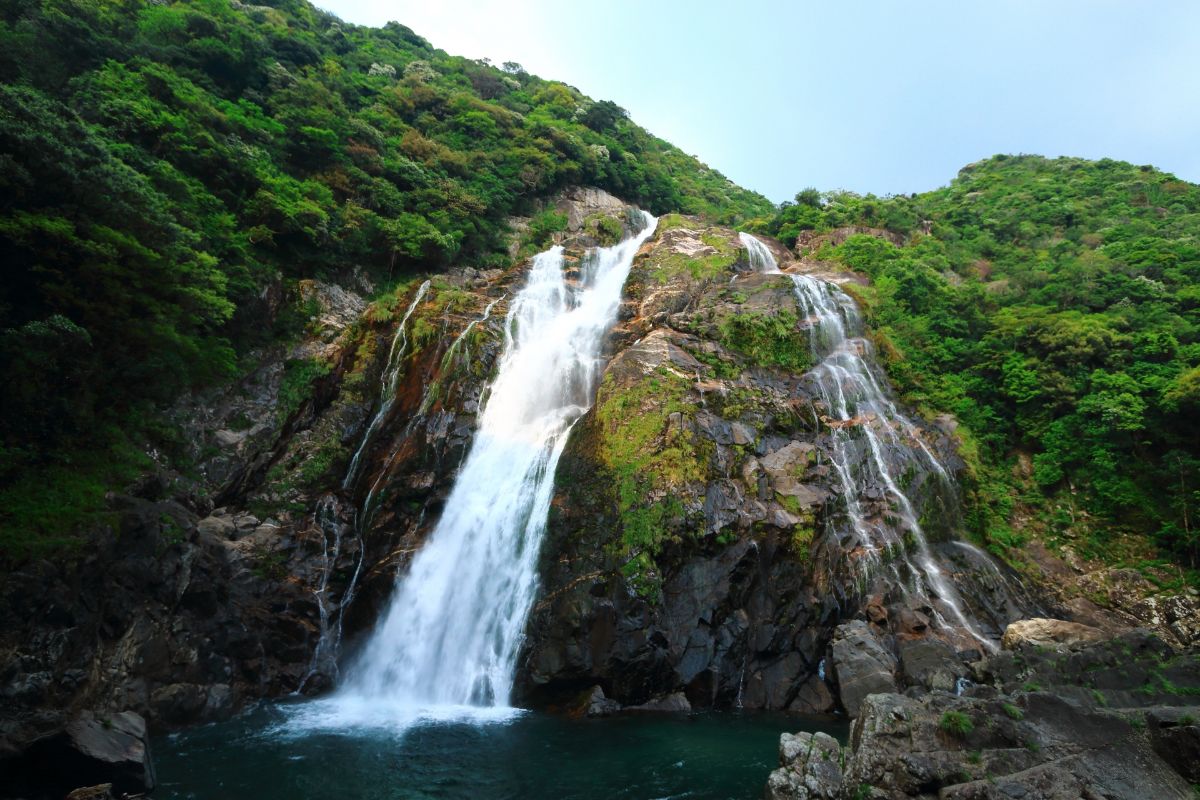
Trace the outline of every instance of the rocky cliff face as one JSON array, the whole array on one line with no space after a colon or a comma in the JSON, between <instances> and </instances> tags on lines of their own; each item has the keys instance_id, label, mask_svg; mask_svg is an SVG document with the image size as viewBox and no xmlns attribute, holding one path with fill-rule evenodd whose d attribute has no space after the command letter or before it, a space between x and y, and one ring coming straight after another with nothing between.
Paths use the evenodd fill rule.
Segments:
<instances>
[{"instance_id":1,"label":"rocky cliff face","mask_svg":"<svg viewBox=\"0 0 1200 800\"><path fill-rule=\"evenodd\" d=\"M638 706L655 710L719 706L872 715L880 691L953 691L978 678L985 647L944 618L904 564L905 540L875 555L844 523L849 496L837 465L860 461L866 437L836 438L836 431L871 421L834 419L811 373L810 335L815 324L786 273L815 273L853 289L854 275L835 274L768 241L782 272L755 271L736 232L677 215L665 217L634 263L596 403L575 427L562 459L541 562L541 594L530 619L517 682L522 702L597 714ZM314 314L299 342L258 353L257 367L235 386L186 399L175 410L190 469L162 469L111 497L111 522L82 559L31 564L5 577L0 604L0 756L15 754L84 711L141 713L157 728L222 718L253 698L322 691L336 679L338 664L372 622L436 520L474 433L476 415L503 344L506 303L526 271L520 262L506 270L459 272L410 285L369 305L361 298L371 288L349 275L342 285L305 283L301 299ZM1023 589L1007 568L953 537L959 527L953 482L937 474L935 460L951 478L961 469L950 419L898 429L882 457L891 460L929 538L930 551L980 630L998 641L1007 624L1047 604L1060 616L1104 614L1096 605ZM592 189L561 198L568 270L586 269L586 249L611 238L625 225L627 206ZM854 495L868 524L895 527L898 510L879 477L863 472ZM1182 647L1200 630L1194 599L1154 606L1163 634ZM267 293L262 313L277 313L281 298ZM1046 570L1071 570L1047 555Z\"/></svg>"},{"instance_id":2,"label":"rocky cliff face","mask_svg":"<svg viewBox=\"0 0 1200 800\"><path fill-rule=\"evenodd\" d=\"M913 681L923 680L944 657L950 682L964 670L958 649L977 649L934 621L933 609L914 604L898 574L860 569L864 544L834 523L847 502L831 430L840 423L829 418L810 375L809 329L816 323L799 303L789 276L754 271L735 232L680 217L667 217L634 266L612 357L592 411L578 425L560 464L559 490L543 552L543 595L530 620L522 689L529 703L572 704L577 693L634 706L682 692L693 707L742 707L826 713L837 708L836 681L843 683L842 705L852 706L869 685L895 687L894 638L906 640ZM970 591L976 615L996 632L1021 613L999 567L976 550L946 543L934 546L958 578L996 591ZM937 539L948 539L956 525L953 490L916 459L906 466L906 492L921 507L924 527ZM961 467L949 428L918 424L908 434L953 471ZM858 497L872 520L894 514L885 485L867 480ZM837 622L859 614L870 616L860 636L833 638ZM772 245L783 272L820 270ZM826 274L833 281L852 282L852 276Z\"/></svg>"},{"instance_id":3,"label":"rocky cliff face","mask_svg":"<svg viewBox=\"0 0 1200 800\"><path fill-rule=\"evenodd\" d=\"M299 343L260 354L259 365L241 383L182 402L175 412L194 465L190 475L164 470L111 500L118 533L98 531L96 549L83 563L33 565L6 582L6 694L12 740L55 724L66 710L140 711L156 726L214 719L230 713L247 699L329 687L341 654L372 623L440 511L470 441L480 401L503 341L503 317L524 266L418 281L369 307L355 291L334 285L304 284L302 298L315 313ZM528 703L570 703L598 685L607 704L638 705L681 692L688 705L828 711L838 706L836 680L842 680L844 704L890 670L857 657L894 635L922 641L944 635L902 592L857 570L858 543L838 536L832 519L844 498L810 368L809 327L789 277L753 271L735 232L676 215L665 218L636 261L596 405L576 427L560 466L559 487L542 557L543 594L529 622L520 690ZM586 250L625 224L626 207L610 195L587 190L564 195L568 269L582 269ZM907 477L907 492L929 511L926 527L944 534L952 528L953 503L944 486L915 464ZM922 426L912 434L953 469L958 464L948 427ZM980 616L1001 627L1014 614L1004 593L970 592ZM997 568L950 546L958 571L978 585L998 584ZM857 638L832 636L836 623L866 609L872 627ZM867 485L862 501L882 520L887 515L886 489ZM819 268L773 247L784 270Z\"/></svg>"},{"instance_id":4,"label":"rocky cliff face","mask_svg":"<svg viewBox=\"0 0 1200 800\"><path fill-rule=\"evenodd\" d=\"M378 609L430 529L472 438L476 412L503 341L506 300L526 265L520 261L507 270L462 271L411 284L369 305L361 296L372 288L351 274L340 285L305 282L291 301L310 317L296 342L255 353L256 367L236 384L183 399L170 415L181 432L181 452L167 465L110 498L111 525L96 528L92 545L82 557L26 565L4 577L0 611L0 758L17 754L32 741L55 733L80 712L137 711L156 729L223 718L254 698L323 690L335 679L342 644L373 623ZM601 235L600 218L609 232L624 225L624 203L594 190L567 193L558 205L570 220L562 238L575 260ZM273 289L262 297L263 324L287 308L289 300ZM397 390L385 405L379 393L393 368Z\"/></svg>"}]
</instances>

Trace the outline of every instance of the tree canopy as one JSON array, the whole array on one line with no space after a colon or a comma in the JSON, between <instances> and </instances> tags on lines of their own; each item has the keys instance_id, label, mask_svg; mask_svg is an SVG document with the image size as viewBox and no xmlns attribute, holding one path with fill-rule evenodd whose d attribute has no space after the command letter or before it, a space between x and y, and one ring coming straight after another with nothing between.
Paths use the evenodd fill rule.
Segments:
<instances>
[{"instance_id":1,"label":"tree canopy","mask_svg":"<svg viewBox=\"0 0 1200 800\"><path fill-rule=\"evenodd\" d=\"M972 524L1000 551L1036 530L1092 553L1112 555L1123 532L1194 568L1200 556L1197 515L1200 505L1200 404L1200 187L1154 169L1111 160L998 156L964 168L948 187L923 194L880 198L833 191L815 199L809 189L760 226L767 232L809 248L811 257L840 262L871 277L872 287L858 292L868 310L889 373L909 401L931 413L953 412L965 425L976 468ZM878 229L854 234L853 225Z\"/></svg>"}]
</instances>

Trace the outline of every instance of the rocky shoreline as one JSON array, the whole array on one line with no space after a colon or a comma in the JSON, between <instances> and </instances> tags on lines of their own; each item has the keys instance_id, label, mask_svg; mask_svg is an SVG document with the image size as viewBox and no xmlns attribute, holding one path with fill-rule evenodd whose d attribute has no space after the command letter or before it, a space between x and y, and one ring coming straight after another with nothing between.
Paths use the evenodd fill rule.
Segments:
<instances>
[{"instance_id":1,"label":"rocky shoreline","mask_svg":"<svg viewBox=\"0 0 1200 800\"><path fill-rule=\"evenodd\" d=\"M1031 620L1011 625L1005 636L1005 650L974 663L960 692L914 690L876 693L863 697L846 747L825 734L783 734L780 745L780 767L771 774L765 792L766 800L855 800L930 797L978 800L997 798L1122 798L1192 798L1200 769L1200 653L1176 651L1151 632L1139 628L1113 637L1095 628L1057 620Z\"/></svg>"}]
</instances>

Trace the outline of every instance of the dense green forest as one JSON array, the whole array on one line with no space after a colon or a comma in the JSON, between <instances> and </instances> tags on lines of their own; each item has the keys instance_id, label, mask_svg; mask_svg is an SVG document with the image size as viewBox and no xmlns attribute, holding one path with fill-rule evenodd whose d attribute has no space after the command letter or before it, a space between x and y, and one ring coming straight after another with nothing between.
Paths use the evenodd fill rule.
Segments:
<instances>
[{"instance_id":1,"label":"dense green forest","mask_svg":"<svg viewBox=\"0 0 1200 800\"><path fill-rule=\"evenodd\" d=\"M1200 188L1154 169L1119 162L1000 156L965 168L948 187L923 194L882 198L808 189L778 209L637 126L611 101L594 102L567 85L533 76L512 62L499 66L446 55L400 24L373 29L349 25L301 0L245 5L234 0L179 3L88 0L0 0L0 362L7 388L0 396L0 549L15 525L48 543L146 463L140 446L159 437L157 411L183 391L237 375L245 353L295 331L302 308L262 326L260 297L267 286L286 294L303 277L337 279L362 270L382 290L412 275L459 265L505 265L511 215L533 215L532 236L558 224L542 202L567 185L597 185L655 212L678 211L750 227L867 275L873 283L857 290L890 375L906 399L928 415L950 411L960 420L971 473L967 512L973 530L1003 554L1033 534L1129 564L1163 556L1195 569L1200 555Z\"/></svg>"},{"instance_id":2,"label":"dense green forest","mask_svg":"<svg viewBox=\"0 0 1200 800\"><path fill-rule=\"evenodd\" d=\"M593 102L568 85L529 75L515 62L497 66L447 55L399 23L373 29L349 25L301 0L164 2L91 0L0 0L0 364L7 390L0 394L0 485L24 484L0 497L0 528L37 507L67 504L128 476L138 465L128 434L153 435L155 411L181 391L235 374L241 354L282 334L260 324L262 288L363 270L379 284L456 264L505 265L509 215L538 213L539 201L568 185L596 185L656 212L682 210L725 222L770 213L773 206L639 127L612 101ZM70 515L50 517L47 528L68 524Z\"/></svg>"},{"instance_id":3,"label":"dense green forest","mask_svg":"<svg viewBox=\"0 0 1200 800\"><path fill-rule=\"evenodd\" d=\"M968 509L972 526L998 552L1008 554L1032 533L1109 561L1152 567L1157 555L1195 569L1200 552L1200 187L1154 169L1111 160L998 156L967 167L945 188L921 194L883 198L806 190L757 227L807 251L810 258L839 262L871 277L872 286L859 290L890 376L907 400L930 415L951 411L962 423L974 481ZM864 233L820 236L849 225L876 228Z\"/></svg>"}]
</instances>

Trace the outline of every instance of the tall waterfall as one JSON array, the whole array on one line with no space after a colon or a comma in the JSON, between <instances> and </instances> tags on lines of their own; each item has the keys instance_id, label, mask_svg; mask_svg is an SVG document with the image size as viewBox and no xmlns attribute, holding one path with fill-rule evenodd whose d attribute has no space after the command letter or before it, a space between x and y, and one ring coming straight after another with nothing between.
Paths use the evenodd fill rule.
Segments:
<instances>
[{"instance_id":1,"label":"tall waterfall","mask_svg":"<svg viewBox=\"0 0 1200 800\"><path fill-rule=\"evenodd\" d=\"M931 552L913 503L901 488L899 476L910 462L920 461L943 481L951 480L944 466L922 440L916 425L897 408L874 361L871 344L864 336L862 321L855 302L835 285L808 275L782 273L770 249L749 233L739 234L755 271L787 275L791 279L809 333L814 367L806 376L822 409L822 419L828 429L835 468L846 506L846 517L859 546L868 554L867 563L873 568L886 566L906 592L928 599L942 625L961 630L990 650L995 646L964 612L962 600ZM891 513L869 515L862 500L869 483L884 487ZM908 567L902 575L896 561ZM891 557L885 566L884 555Z\"/></svg>"},{"instance_id":2,"label":"tall waterfall","mask_svg":"<svg viewBox=\"0 0 1200 800\"><path fill-rule=\"evenodd\" d=\"M403 724L420 716L481 713L508 705L516 656L536 588L536 561L552 495L555 470L572 425L590 408L601 370L604 340L616 316L624 283L638 248L653 232L657 220L643 213L645 227L635 236L609 248L595 249L581 265L579 280L573 286L565 278L563 249L557 246L535 257L526 283L508 306L503 353L480 413L476 435L435 529L397 586L389 607L338 692L327 703L342 723Z\"/></svg>"}]
</instances>

